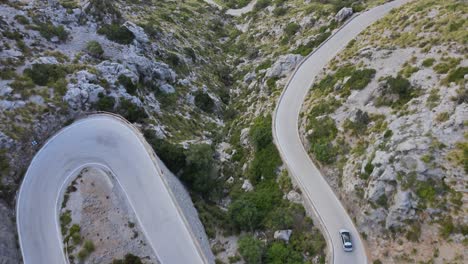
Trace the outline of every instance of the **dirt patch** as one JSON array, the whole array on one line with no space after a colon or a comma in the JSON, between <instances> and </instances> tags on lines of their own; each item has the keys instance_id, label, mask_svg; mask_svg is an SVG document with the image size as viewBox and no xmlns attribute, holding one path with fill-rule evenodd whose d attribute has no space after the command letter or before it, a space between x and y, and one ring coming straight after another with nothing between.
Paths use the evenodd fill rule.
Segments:
<instances>
[{"instance_id":1,"label":"dirt patch","mask_svg":"<svg viewBox=\"0 0 468 264\"><path fill-rule=\"evenodd\" d=\"M141 230L133 210L130 206L121 187L111 174L99 168L90 167L82 170L74 181L69 185L65 194L60 217L65 246L72 263L110 263L115 259L123 259L127 253L140 257L143 263L158 263L156 256Z\"/></svg>"}]
</instances>

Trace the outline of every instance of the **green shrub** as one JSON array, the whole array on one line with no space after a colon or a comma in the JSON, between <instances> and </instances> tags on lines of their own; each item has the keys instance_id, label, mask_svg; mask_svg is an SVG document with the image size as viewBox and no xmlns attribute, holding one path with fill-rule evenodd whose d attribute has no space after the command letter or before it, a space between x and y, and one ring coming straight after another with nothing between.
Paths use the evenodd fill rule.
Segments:
<instances>
[{"instance_id":1,"label":"green shrub","mask_svg":"<svg viewBox=\"0 0 468 264\"><path fill-rule=\"evenodd\" d=\"M267 263L276 264L289 264L304 263L303 258L301 254L293 249L292 246L286 244L282 242L273 242L267 250L266 255Z\"/></svg>"},{"instance_id":2,"label":"green shrub","mask_svg":"<svg viewBox=\"0 0 468 264\"><path fill-rule=\"evenodd\" d=\"M215 104L212 98L206 93L200 90L195 93L195 105L203 111L209 113L213 113Z\"/></svg>"},{"instance_id":3,"label":"green shrub","mask_svg":"<svg viewBox=\"0 0 468 264\"><path fill-rule=\"evenodd\" d=\"M138 106L130 101L126 99L121 99L120 104L117 112L123 116L129 121L133 123L134 122L141 122L148 117L144 108Z\"/></svg>"},{"instance_id":4,"label":"green shrub","mask_svg":"<svg viewBox=\"0 0 468 264\"><path fill-rule=\"evenodd\" d=\"M299 31L300 27L297 23L291 22L284 28L284 31L287 37L293 36L295 34Z\"/></svg>"},{"instance_id":5,"label":"green shrub","mask_svg":"<svg viewBox=\"0 0 468 264\"><path fill-rule=\"evenodd\" d=\"M276 178L276 171L281 164L281 159L275 145L271 143L267 146L256 151L253 159L249 167L248 173L249 177L253 184L257 183L263 178L268 180Z\"/></svg>"},{"instance_id":6,"label":"green shrub","mask_svg":"<svg viewBox=\"0 0 468 264\"><path fill-rule=\"evenodd\" d=\"M254 123L250 130L249 135L252 141L255 148L259 150L260 149L264 148L271 144L273 140L272 131L272 119L270 115L266 116L268 117L259 117L254 120Z\"/></svg>"},{"instance_id":7,"label":"green shrub","mask_svg":"<svg viewBox=\"0 0 468 264\"><path fill-rule=\"evenodd\" d=\"M248 235L241 237L238 242L239 252L240 253L247 264L261 264L262 262L262 257L264 249L263 243L259 240L252 236Z\"/></svg>"},{"instance_id":8,"label":"green shrub","mask_svg":"<svg viewBox=\"0 0 468 264\"><path fill-rule=\"evenodd\" d=\"M111 24L109 25L105 25L98 29L97 33L103 35L104 35L110 40L116 42L120 44L127 45L132 43L135 37L133 33L127 28L118 24Z\"/></svg>"},{"instance_id":9,"label":"green shrub","mask_svg":"<svg viewBox=\"0 0 468 264\"><path fill-rule=\"evenodd\" d=\"M134 95L136 91L137 87L137 85L133 83L133 82L131 78L126 76L122 74L118 76L118 80L119 84L120 84L125 87L126 91L130 94Z\"/></svg>"},{"instance_id":10,"label":"green shrub","mask_svg":"<svg viewBox=\"0 0 468 264\"><path fill-rule=\"evenodd\" d=\"M90 240L88 240L84 242L84 246L83 247L86 251L90 252L90 253L94 251L95 249L94 243Z\"/></svg>"},{"instance_id":11,"label":"green shrub","mask_svg":"<svg viewBox=\"0 0 468 264\"><path fill-rule=\"evenodd\" d=\"M422 65L425 67L430 67L434 64L435 60L434 58L428 58L426 59L422 62Z\"/></svg>"},{"instance_id":12,"label":"green shrub","mask_svg":"<svg viewBox=\"0 0 468 264\"><path fill-rule=\"evenodd\" d=\"M285 15L287 13L288 9L289 8L283 7L277 7L273 10L273 14L278 17L281 16Z\"/></svg>"},{"instance_id":13,"label":"green shrub","mask_svg":"<svg viewBox=\"0 0 468 264\"><path fill-rule=\"evenodd\" d=\"M115 102L115 98L110 96L106 96L102 93L100 93L99 92L98 97L99 98L96 104L96 106L97 110L102 111L112 112L114 109Z\"/></svg>"},{"instance_id":14,"label":"green shrub","mask_svg":"<svg viewBox=\"0 0 468 264\"><path fill-rule=\"evenodd\" d=\"M262 228L265 219L272 210L274 208L282 201L282 193L275 182L271 182L269 183L263 183L256 186L256 190L251 192L242 193L242 195L233 201L229 207L228 211L229 217L236 228L240 230L252 231L258 228Z\"/></svg>"},{"instance_id":15,"label":"green shrub","mask_svg":"<svg viewBox=\"0 0 468 264\"><path fill-rule=\"evenodd\" d=\"M254 7L254 9L258 11L259 10L263 9L267 7L271 4L271 0L258 0Z\"/></svg>"},{"instance_id":16,"label":"green shrub","mask_svg":"<svg viewBox=\"0 0 468 264\"><path fill-rule=\"evenodd\" d=\"M433 67L434 71L439 74L444 74L448 73L451 69L455 68L460 62L460 59L456 58L442 58L442 62L438 64Z\"/></svg>"},{"instance_id":17,"label":"green shrub","mask_svg":"<svg viewBox=\"0 0 468 264\"><path fill-rule=\"evenodd\" d=\"M136 256L132 254L129 253L124 256L124 259L116 259L112 261L112 264L143 264L143 263L140 257Z\"/></svg>"},{"instance_id":18,"label":"green shrub","mask_svg":"<svg viewBox=\"0 0 468 264\"><path fill-rule=\"evenodd\" d=\"M3 149L0 149L0 177L1 179L1 175L6 174L10 167L7 156L6 155L7 151Z\"/></svg>"},{"instance_id":19,"label":"green shrub","mask_svg":"<svg viewBox=\"0 0 468 264\"><path fill-rule=\"evenodd\" d=\"M459 67L454 70L450 71L448 75L447 76L446 81L450 83L450 82L454 82L457 83L462 80L464 80L464 76L468 74L468 67Z\"/></svg>"},{"instance_id":20,"label":"green shrub","mask_svg":"<svg viewBox=\"0 0 468 264\"><path fill-rule=\"evenodd\" d=\"M67 40L69 34L65 29L63 25L55 26L50 22L45 22L34 21L36 25L31 28L38 31L45 39L50 40L54 37L56 37L62 42Z\"/></svg>"},{"instance_id":21,"label":"green shrub","mask_svg":"<svg viewBox=\"0 0 468 264\"><path fill-rule=\"evenodd\" d=\"M360 90L366 87L375 75L376 71L373 69L364 69L360 70L355 70L351 76L351 78L346 82L345 87L350 87L348 88L352 89Z\"/></svg>"},{"instance_id":22,"label":"green shrub","mask_svg":"<svg viewBox=\"0 0 468 264\"><path fill-rule=\"evenodd\" d=\"M334 120L328 116L327 116L318 120L315 118L310 119L309 122L308 129L312 129L312 133L308 137L309 141L311 145L311 151L314 155L317 160L325 163L330 164L334 162L336 158L337 152L337 147L333 145L332 141L335 139L338 132Z\"/></svg>"},{"instance_id":23,"label":"green shrub","mask_svg":"<svg viewBox=\"0 0 468 264\"><path fill-rule=\"evenodd\" d=\"M160 139L155 136L152 131L146 130L144 133L145 138L155 151L164 163L170 170L176 174L178 174L181 169L185 166L186 159L186 155L182 146L178 144L172 144L166 140Z\"/></svg>"},{"instance_id":24,"label":"green shrub","mask_svg":"<svg viewBox=\"0 0 468 264\"><path fill-rule=\"evenodd\" d=\"M68 72L66 68L60 65L54 64L33 64L32 67L24 70L24 74L32 79L33 82L37 85L43 86L54 83L60 79L64 79Z\"/></svg>"},{"instance_id":25,"label":"green shrub","mask_svg":"<svg viewBox=\"0 0 468 264\"><path fill-rule=\"evenodd\" d=\"M272 61L269 59L268 59L264 61L255 69L256 74L257 73L261 70L267 69L271 67L272 65Z\"/></svg>"},{"instance_id":26,"label":"green shrub","mask_svg":"<svg viewBox=\"0 0 468 264\"><path fill-rule=\"evenodd\" d=\"M22 15L15 15L15 17L14 17L16 21L19 21L17 22L23 25L28 25L30 23L28 18Z\"/></svg>"},{"instance_id":27,"label":"green shrub","mask_svg":"<svg viewBox=\"0 0 468 264\"><path fill-rule=\"evenodd\" d=\"M86 50L91 56L98 58L100 58L103 56L104 52L103 48L102 47L99 42L95 41L90 41L87 43Z\"/></svg>"},{"instance_id":28,"label":"green shrub","mask_svg":"<svg viewBox=\"0 0 468 264\"><path fill-rule=\"evenodd\" d=\"M215 162L213 157L214 151L210 145L206 144L198 144L194 145L191 145L189 149L185 151L186 158L181 179L184 183L188 185L189 189L200 195L207 197L215 191L216 185L217 170L214 166Z\"/></svg>"},{"instance_id":29,"label":"green shrub","mask_svg":"<svg viewBox=\"0 0 468 264\"><path fill-rule=\"evenodd\" d=\"M331 97L331 98L323 100L318 101L311 109L308 114L309 119L318 117L319 116L333 113L333 112L341 106L341 103L333 97Z\"/></svg>"}]
</instances>

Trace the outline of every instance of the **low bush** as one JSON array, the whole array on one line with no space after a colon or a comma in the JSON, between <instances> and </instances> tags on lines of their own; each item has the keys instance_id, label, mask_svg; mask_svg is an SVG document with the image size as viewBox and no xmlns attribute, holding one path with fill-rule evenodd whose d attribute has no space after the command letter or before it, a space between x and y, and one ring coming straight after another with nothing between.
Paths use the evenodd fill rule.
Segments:
<instances>
[{"instance_id":1,"label":"low bush","mask_svg":"<svg viewBox=\"0 0 468 264\"><path fill-rule=\"evenodd\" d=\"M288 24L287 24L285 28L284 27L284 31L287 37L290 37L297 33L299 31L300 27L301 26L296 23L292 22Z\"/></svg>"},{"instance_id":2,"label":"low bush","mask_svg":"<svg viewBox=\"0 0 468 264\"><path fill-rule=\"evenodd\" d=\"M215 104L213 100L208 94L200 90L195 93L195 105L203 111L209 113L213 113L215 105Z\"/></svg>"},{"instance_id":3,"label":"low bush","mask_svg":"<svg viewBox=\"0 0 468 264\"><path fill-rule=\"evenodd\" d=\"M264 227L264 222L266 218L272 210L274 208L280 204L282 197L282 193L275 182L271 182L267 183L259 184L254 192L248 192L244 193L231 204L228 210L229 216L235 228L239 230L250 231Z\"/></svg>"},{"instance_id":4,"label":"low bush","mask_svg":"<svg viewBox=\"0 0 468 264\"><path fill-rule=\"evenodd\" d=\"M136 122L141 122L148 117L148 116L144 108L138 106L130 101L126 99L122 99L119 106L117 111L120 115L124 116L127 120L133 123Z\"/></svg>"},{"instance_id":5,"label":"low bush","mask_svg":"<svg viewBox=\"0 0 468 264\"><path fill-rule=\"evenodd\" d=\"M238 242L239 252L247 264L261 264L262 262L262 257L264 249L264 246L262 242L254 237L249 235L245 235L240 238Z\"/></svg>"},{"instance_id":6,"label":"low bush","mask_svg":"<svg viewBox=\"0 0 468 264\"><path fill-rule=\"evenodd\" d=\"M118 80L119 84L121 84L124 88L125 86L126 91L130 94L134 95L135 94L137 89L137 85L133 82L131 78L130 78L125 75L122 74L118 76Z\"/></svg>"},{"instance_id":7,"label":"low bush","mask_svg":"<svg viewBox=\"0 0 468 264\"><path fill-rule=\"evenodd\" d=\"M140 257L136 256L132 254L129 253L125 255L123 259L116 259L112 261L112 264L143 264L143 263Z\"/></svg>"},{"instance_id":8,"label":"low bush","mask_svg":"<svg viewBox=\"0 0 468 264\"><path fill-rule=\"evenodd\" d=\"M43 86L54 83L60 79L64 79L68 72L67 68L57 64L33 64L32 67L24 70L24 74L32 79L33 82L37 85Z\"/></svg>"},{"instance_id":9,"label":"low bush","mask_svg":"<svg viewBox=\"0 0 468 264\"><path fill-rule=\"evenodd\" d=\"M328 116L327 116L318 120L315 118L309 119L308 130L312 130L312 133L308 137L311 146L310 150L318 161L323 162L327 164L331 164L335 161L337 153L337 147L333 145L332 141L336 138L338 131L334 120Z\"/></svg>"},{"instance_id":10,"label":"low bush","mask_svg":"<svg viewBox=\"0 0 468 264\"><path fill-rule=\"evenodd\" d=\"M115 98L110 96L107 96L102 93L100 93L99 92L98 97L99 98L96 104L96 109L100 111L104 111L111 112L114 110L115 100Z\"/></svg>"},{"instance_id":11,"label":"low bush","mask_svg":"<svg viewBox=\"0 0 468 264\"><path fill-rule=\"evenodd\" d=\"M271 0L258 0L255 5L254 8L254 10L258 11L267 7L271 4Z\"/></svg>"},{"instance_id":12,"label":"low bush","mask_svg":"<svg viewBox=\"0 0 468 264\"><path fill-rule=\"evenodd\" d=\"M109 40L125 45L132 43L135 37L133 33L127 28L118 24L108 24L110 25L105 25L98 29L97 33L103 35L105 35Z\"/></svg>"},{"instance_id":13,"label":"low bush","mask_svg":"<svg viewBox=\"0 0 468 264\"><path fill-rule=\"evenodd\" d=\"M468 74L468 67L459 67L455 69L451 71L450 71L446 78L446 81L449 83L453 82L457 83L463 80L464 80L464 76Z\"/></svg>"},{"instance_id":14,"label":"low bush","mask_svg":"<svg viewBox=\"0 0 468 264\"><path fill-rule=\"evenodd\" d=\"M267 263L276 264L291 264L304 263L302 254L294 250L291 245L286 244L283 242L273 242L269 247L266 252L266 257Z\"/></svg>"},{"instance_id":15,"label":"low bush","mask_svg":"<svg viewBox=\"0 0 468 264\"><path fill-rule=\"evenodd\" d=\"M373 78L375 75L376 71L373 69L363 69L361 70L355 70L352 74L349 80L345 83L345 87L350 87L348 88L352 89L360 90L366 87Z\"/></svg>"},{"instance_id":16,"label":"low bush","mask_svg":"<svg viewBox=\"0 0 468 264\"><path fill-rule=\"evenodd\" d=\"M69 33L68 33L63 25L55 26L50 22L45 22L33 21L35 22L35 26L30 27L34 30L37 30L45 39L50 40L54 37L56 37L62 42L67 40Z\"/></svg>"},{"instance_id":17,"label":"low bush","mask_svg":"<svg viewBox=\"0 0 468 264\"><path fill-rule=\"evenodd\" d=\"M87 53L96 58L100 58L103 56L104 52L104 51L102 47L99 42L95 41L89 41L87 44L86 49Z\"/></svg>"},{"instance_id":18,"label":"low bush","mask_svg":"<svg viewBox=\"0 0 468 264\"><path fill-rule=\"evenodd\" d=\"M422 63L422 66L426 67L430 67L434 64L435 60L434 58L429 58L425 59Z\"/></svg>"},{"instance_id":19,"label":"low bush","mask_svg":"<svg viewBox=\"0 0 468 264\"><path fill-rule=\"evenodd\" d=\"M28 25L30 22L28 18L22 15L15 15L15 17L14 17L16 21L19 21L17 22L23 25Z\"/></svg>"}]
</instances>

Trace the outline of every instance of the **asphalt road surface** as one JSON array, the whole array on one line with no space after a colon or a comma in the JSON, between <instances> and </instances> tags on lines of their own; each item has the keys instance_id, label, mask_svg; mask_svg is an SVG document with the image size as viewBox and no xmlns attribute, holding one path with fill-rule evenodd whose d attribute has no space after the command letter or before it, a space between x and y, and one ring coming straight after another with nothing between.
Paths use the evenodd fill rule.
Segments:
<instances>
[{"instance_id":1,"label":"asphalt road surface","mask_svg":"<svg viewBox=\"0 0 468 264\"><path fill-rule=\"evenodd\" d=\"M300 140L298 129L298 119L301 107L307 93L314 81L315 76L353 39L362 31L374 22L386 15L389 11L406 3L411 0L396 0L371 9L355 17L351 20L327 41L304 60L302 64L296 69L279 100L273 119L274 125L273 130L274 138L283 159L292 175L299 185L306 198L306 202L310 203L321 221L325 231L325 236L332 251L333 263L340 264L368 263L364 245L351 219L338 199L319 171L310 159ZM351 231L354 248L354 252L344 252L339 232L343 227Z\"/></svg>"},{"instance_id":2,"label":"asphalt road surface","mask_svg":"<svg viewBox=\"0 0 468 264\"><path fill-rule=\"evenodd\" d=\"M161 170L153 157L153 153L135 128L121 119L110 115L99 114L82 119L61 130L46 143L36 155L29 167L20 189L17 204L17 225L24 264L59 264L67 263L63 250L63 246L58 217L58 212L63 192L67 185L82 168L89 165L103 167L111 171L122 187L135 213L148 241L162 263L205 263L206 261L181 212L161 175Z\"/></svg>"}]
</instances>

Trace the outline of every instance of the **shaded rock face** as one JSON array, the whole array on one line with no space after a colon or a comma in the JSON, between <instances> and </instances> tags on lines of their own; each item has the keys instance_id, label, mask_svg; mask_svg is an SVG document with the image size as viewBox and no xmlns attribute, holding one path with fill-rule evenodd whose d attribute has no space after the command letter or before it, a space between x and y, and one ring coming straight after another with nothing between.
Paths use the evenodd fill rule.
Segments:
<instances>
[{"instance_id":1,"label":"shaded rock face","mask_svg":"<svg viewBox=\"0 0 468 264\"><path fill-rule=\"evenodd\" d=\"M268 78L275 77L283 77L285 76L291 71L299 64L303 57L301 55L297 54L289 54L281 56L280 56L278 60L274 63L272 67L268 69L265 76Z\"/></svg>"},{"instance_id":2,"label":"shaded rock face","mask_svg":"<svg viewBox=\"0 0 468 264\"><path fill-rule=\"evenodd\" d=\"M15 235L16 235L16 228L13 220L15 216L13 210L8 209L8 207L0 200L0 223L2 223L0 226L0 263L5 264L15 264L19 263L20 256Z\"/></svg>"},{"instance_id":3,"label":"shaded rock face","mask_svg":"<svg viewBox=\"0 0 468 264\"><path fill-rule=\"evenodd\" d=\"M352 8L344 7L335 15L335 20L339 22L341 22L345 20L351 16L352 16L353 12L353 10Z\"/></svg>"}]
</instances>

